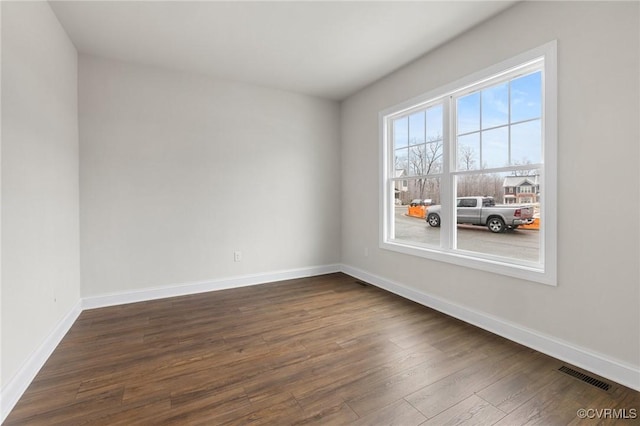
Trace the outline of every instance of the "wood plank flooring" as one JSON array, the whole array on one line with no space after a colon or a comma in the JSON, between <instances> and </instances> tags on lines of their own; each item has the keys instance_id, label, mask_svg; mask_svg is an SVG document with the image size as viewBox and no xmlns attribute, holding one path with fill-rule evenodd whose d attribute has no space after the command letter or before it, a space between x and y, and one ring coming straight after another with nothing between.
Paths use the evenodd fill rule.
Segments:
<instances>
[{"instance_id":1,"label":"wood plank flooring","mask_svg":"<svg viewBox=\"0 0 640 426\"><path fill-rule=\"evenodd\" d=\"M640 410L640 394L615 383L608 393L557 371L562 362L371 286L363 286L344 273L92 310L83 312L6 420L5 425L243 425L248 423L283 425L496 425L640 424L638 419L581 420L576 414L578 409L612 409L629 417Z\"/></svg>"}]
</instances>

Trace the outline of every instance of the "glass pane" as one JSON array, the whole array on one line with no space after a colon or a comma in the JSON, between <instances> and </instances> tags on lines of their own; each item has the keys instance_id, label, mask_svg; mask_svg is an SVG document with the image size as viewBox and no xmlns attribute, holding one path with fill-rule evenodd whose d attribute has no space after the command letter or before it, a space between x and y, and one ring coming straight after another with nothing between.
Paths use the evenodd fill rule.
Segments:
<instances>
[{"instance_id":1,"label":"glass pane","mask_svg":"<svg viewBox=\"0 0 640 426\"><path fill-rule=\"evenodd\" d=\"M480 162L480 141L479 132L467 135L458 137L457 146L457 166L458 170L474 170L479 168Z\"/></svg>"},{"instance_id":2,"label":"glass pane","mask_svg":"<svg viewBox=\"0 0 640 426\"><path fill-rule=\"evenodd\" d=\"M476 92L460 98L457 101L457 135L480 130L480 93Z\"/></svg>"},{"instance_id":3,"label":"glass pane","mask_svg":"<svg viewBox=\"0 0 640 426\"><path fill-rule=\"evenodd\" d=\"M496 129L482 132L482 144L481 148L482 160L482 168L488 168L503 167L509 165L509 135L507 126Z\"/></svg>"},{"instance_id":4,"label":"glass pane","mask_svg":"<svg viewBox=\"0 0 640 426\"><path fill-rule=\"evenodd\" d=\"M412 146L409 149L409 174L413 176L425 174L426 163L425 146L423 143L422 145Z\"/></svg>"},{"instance_id":5,"label":"glass pane","mask_svg":"<svg viewBox=\"0 0 640 426\"><path fill-rule=\"evenodd\" d=\"M394 232L393 239L423 245L440 246L440 229L438 225L439 213L439 206L433 207L440 203L440 178L429 178L427 179L408 179L406 188L400 188L401 182L396 182L395 192L394 223ZM427 222L429 209L434 209L435 219L431 227Z\"/></svg>"},{"instance_id":6,"label":"glass pane","mask_svg":"<svg viewBox=\"0 0 640 426\"><path fill-rule=\"evenodd\" d=\"M508 83L495 86L482 90L482 128L485 129L507 124L509 119L509 97Z\"/></svg>"},{"instance_id":7,"label":"glass pane","mask_svg":"<svg viewBox=\"0 0 640 426\"><path fill-rule=\"evenodd\" d=\"M429 174L442 173L443 140L437 140L439 141L430 142L425 145L426 167L424 174Z\"/></svg>"},{"instance_id":8,"label":"glass pane","mask_svg":"<svg viewBox=\"0 0 640 426\"><path fill-rule=\"evenodd\" d=\"M512 80L511 83L511 122L516 122L541 117L541 100L542 94L541 71Z\"/></svg>"},{"instance_id":9,"label":"glass pane","mask_svg":"<svg viewBox=\"0 0 640 426\"><path fill-rule=\"evenodd\" d=\"M475 207L457 207L456 212L456 220L458 224L456 235L457 249L523 261L540 262L540 181L536 170L518 171L521 176L516 176L513 172L505 173L464 175L456 177L457 197L475 197L483 203L478 202ZM471 203L462 203L459 205L471 205Z\"/></svg>"},{"instance_id":10,"label":"glass pane","mask_svg":"<svg viewBox=\"0 0 640 426\"><path fill-rule=\"evenodd\" d=\"M502 199L504 178L509 174L505 173L494 173L490 174L486 173L479 173L477 174L465 175L457 177L457 197L482 196L490 197L494 199L495 203L500 203L504 200Z\"/></svg>"},{"instance_id":11,"label":"glass pane","mask_svg":"<svg viewBox=\"0 0 640 426\"><path fill-rule=\"evenodd\" d=\"M409 172L408 157L408 150L405 148L401 149L394 150L395 158L395 177L400 177L407 176Z\"/></svg>"},{"instance_id":12,"label":"glass pane","mask_svg":"<svg viewBox=\"0 0 640 426\"><path fill-rule=\"evenodd\" d=\"M518 165L541 163L542 155L542 145L541 120L535 120L511 126L511 164Z\"/></svg>"},{"instance_id":13,"label":"glass pane","mask_svg":"<svg viewBox=\"0 0 640 426\"><path fill-rule=\"evenodd\" d=\"M423 143L425 142L425 113L426 112L423 111L413 114L408 117L409 121L409 144L412 145Z\"/></svg>"},{"instance_id":14,"label":"glass pane","mask_svg":"<svg viewBox=\"0 0 640 426\"><path fill-rule=\"evenodd\" d=\"M443 109L442 105L438 105L428 109L426 112L426 137L427 141L432 141L441 140L443 136Z\"/></svg>"},{"instance_id":15,"label":"glass pane","mask_svg":"<svg viewBox=\"0 0 640 426\"><path fill-rule=\"evenodd\" d=\"M394 148L404 147L408 146L408 117L404 117L399 119L393 120L393 128Z\"/></svg>"},{"instance_id":16,"label":"glass pane","mask_svg":"<svg viewBox=\"0 0 640 426\"><path fill-rule=\"evenodd\" d=\"M442 172L442 159L443 149L442 140L425 144L413 146L409 147L409 171L410 175L415 176L433 174Z\"/></svg>"}]
</instances>

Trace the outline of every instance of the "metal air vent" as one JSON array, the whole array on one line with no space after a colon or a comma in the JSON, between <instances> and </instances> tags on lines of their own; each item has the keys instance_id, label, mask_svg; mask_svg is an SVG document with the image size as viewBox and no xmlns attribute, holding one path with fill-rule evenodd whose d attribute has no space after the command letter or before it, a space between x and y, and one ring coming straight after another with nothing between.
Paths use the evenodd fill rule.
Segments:
<instances>
[{"instance_id":1,"label":"metal air vent","mask_svg":"<svg viewBox=\"0 0 640 426\"><path fill-rule=\"evenodd\" d=\"M558 370L577 379L596 387L606 391L610 391L611 385L598 379L565 366L561 366Z\"/></svg>"}]
</instances>

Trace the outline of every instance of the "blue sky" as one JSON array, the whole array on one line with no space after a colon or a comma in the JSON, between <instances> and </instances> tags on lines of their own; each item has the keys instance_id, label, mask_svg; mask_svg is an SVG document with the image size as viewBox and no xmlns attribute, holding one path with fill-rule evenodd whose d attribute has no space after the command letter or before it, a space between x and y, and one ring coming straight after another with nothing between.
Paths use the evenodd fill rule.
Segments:
<instances>
[{"instance_id":1,"label":"blue sky","mask_svg":"<svg viewBox=\"0 0 640 426\"><path fill-rule=\"evenodd\" d=\"M443 131L443 127L442 105L436 105L424 111L417 112L409 116L394 120L394 138L395 148L405 147L408 146L409 142L413 145L425 142L425 136L427 141L432 141L441 139Z\"/></svg>"},{"instance_id":2,"label":"blue sky","mask_svg":"<svg viewBox=\"0 0 640 426\"><path fill-rule=\"evenodd\" d=\"M459 160L462 153L473 154L474 169L480 168L480 157L482 153L482 167L501 167L515 164L538 163L541 159L542 142L541 127L541 72L535 72L457 99L458 126L457 135L469 133L458 138L458 146ZM509 147L509 113L511 114L511 139ZM509 148L511 149L511 157L509 160Z\"/></svg>"},{"instance_id":3,"label":"blue sky","mask_svg":"<svg viewBox=\"0 0 640 426\"><path fill-rule=\"evenodd\" d=\"M461 169L474 169L500 167L518 164L537 163L541 161L542 142L541 125L541 72L538 71L467 95L457 99L457 131L458 137L457 142L458 164ZM412 145L440 139L443 132L442 126L443 118L442 105L437 105L428 109L394 120L393 127L396 156L406 157L406 150L397 150ZM462 162L464 152L472 161Z\"/></svg>"}]
</instances>

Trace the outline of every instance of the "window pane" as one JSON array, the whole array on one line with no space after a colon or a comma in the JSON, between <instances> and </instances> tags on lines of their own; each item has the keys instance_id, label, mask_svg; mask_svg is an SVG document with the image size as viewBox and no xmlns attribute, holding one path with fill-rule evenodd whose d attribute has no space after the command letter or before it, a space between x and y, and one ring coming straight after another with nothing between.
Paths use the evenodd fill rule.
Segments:
<instances>
[{"instance_id":1,"label":"window pane","mask_svg":"<svg viewBox=\"0 0 640 426\"><path fill-rule=\"evenodd\" d=\"M482 144L481 148L482 168L491 168L507 166L509 163L509 135L507 126L496 129L482 132Z\"/></svg>"},{"instance_id":2,"label":"window pane","mask_svg":"<svg viewBox=\"0 0 640 426\"><path fill-rule=\"evenodd\" d=\"M479 174L474 174L459 176L457 178L457 197L485 196L494 198L495 203L500 203L504 200L502 196L503 190L504 178L510 174L506 173L477 173Z\"/></svg>"},{"instance_id":3,"label":"window pane","mask_svg":"<svg viewBox=\"0 0 640 426\"><path fill-rule=\"evenodd\" d=\"M404 117L399 119L393 120L393 130L394 148L404 147L408 146L408 117Z\"/></svg>"},{"instance_id":4,"label":"window pane","mask_svg":"<svg viewBox=\"0 0 640 426\"><path fill-rule=\"evenodd\" d=\"M417 243L423 245L436 246L440 247L440 227L436 226L429 226L426 220L429 210L433 205L440 204L440 178L429 178L427 179L408 179L408 187L404 190L396 188L396 199L394 209L394 231L393 239L405 241L409 243Z\"/></svg>"},{"instance_id":5,"label":"window pane","mask_svg":"<svg viewBox=\"0 0 640 426\"><path fill-rule=\"evenodd\" d=\"M541 71L512 80L511 83L511 122L516 122L541 117L541 95L542 91L541 76Z\"/></svg>"},{"instance_id":6,"label":"window pane","mask_svg":"<svg viewBox=\"0 0 640 426\"><path fill-rule=\"evenodd\" d=\"M429 174L442 173L443 143L441 139L437 141L426 143L425 149L426 161L427 159L426 165L425 174Z\"/></svg>"},{"instance_id":7,"label":"window pane","mask_svg":"<svg viewBox=\"0 0 640 426\"><path fill-rule=\"evenodd\" d=\"M541 163L542 154L542 141L541 120L537 120L531 121L511 126L511 164L517 165Z\"/></svg>"},{"instance_id":8,"label":"window pane","mask_svg":"<svg viewBox=\"0 0 640 426\"><path fill-rule=\"evenodd\" d=\"M509 119L509 100L508 83L502 84L488 88L482 91L482 128L485 129L507 124Z\"/></svg>"},{"instance_id":9,"label":"window pane","mask_svg":"<svg viewBox=\"0 0 640 426\"><path fill-rule=\"evenodd\" d=\"M457 101L457 135L480 130L480 93L476 92L460 98Z\"/></svg>"},{"instance_id":10,"label":"window pane","mask_svg":"<svg viewBox=\"0 0 640 426\"><path fill-rule=\"evenodd\" d=\"M395 172L394 177L402 177L408 175L409 170L408 161L408 150L405 148L401 149L394 150L395 158Z\"/></svg>"},{"instance_id":11,"label":"window pane","mask_svg":"<svg viewBox=\"0 0 640 426\"><path fill-rule=\"evenodd\" d=\"M425 144L414 146L409 147L409 174L412 176L423 175L426 167L426 161Z\"/></svg>"},{"instance_id":12,"label":"window pane","mask_svg":"<svg viewBox=\"0 0 640 426\"><path fill-rule=\"evenodd\" d=\"M539 262L540 258L540 182L537 170L519 171L520 177L513 173L477 174L460 176L456 176L457 197L476 197L483 200L482 204L476 203L476 207L461 207L472 203L463 202L458 198L456 213L457 228L456 237L457 248L478 253L523 261Z\"/></svg>"},{"instance_id":13,"label":"window pane","mask_svg":"<svg viewBox=\"0 0 640 426\"><path fill-rule=\"evenodd\" d=\"M428 109L426 112L426 137L427 141L432 141L441 140L443 136L443 110L442 105L438 105Z\"/></svg>"},{"instance_id":14,"label":"window pane","mask_svg":"<svg viewBox=\"0 0 640 426\"><path fill-rule=\"evenodd\" d=\"M412 145L423 143L425 142L425 113L426 112L423 111L413 114L408 117L409 121L409 144Z\"/></svg>"},{"instance_id":15,"label":"window pane","mask_svg":"<svg viewBox=\"0 0 640 426\"><path fill-rule=\"evenodd\" d=\"M425 144L413 146L409 147L409 172L411 176L416 176L440 173L442 172L442 161L443 149L442 140Z\"/></svg>"},{"instance_id":16,"label":"window pane","mask_svg":"<svg viewBox=\"0 0 640 426\"><path fill-rule=\"evenodd\" d=\"M457 146L457 166L458 170L474 170L479 168L480 162L480 140L479 133L474 133L472 134L458 137Z\"/></svg>"}]
</instances>

